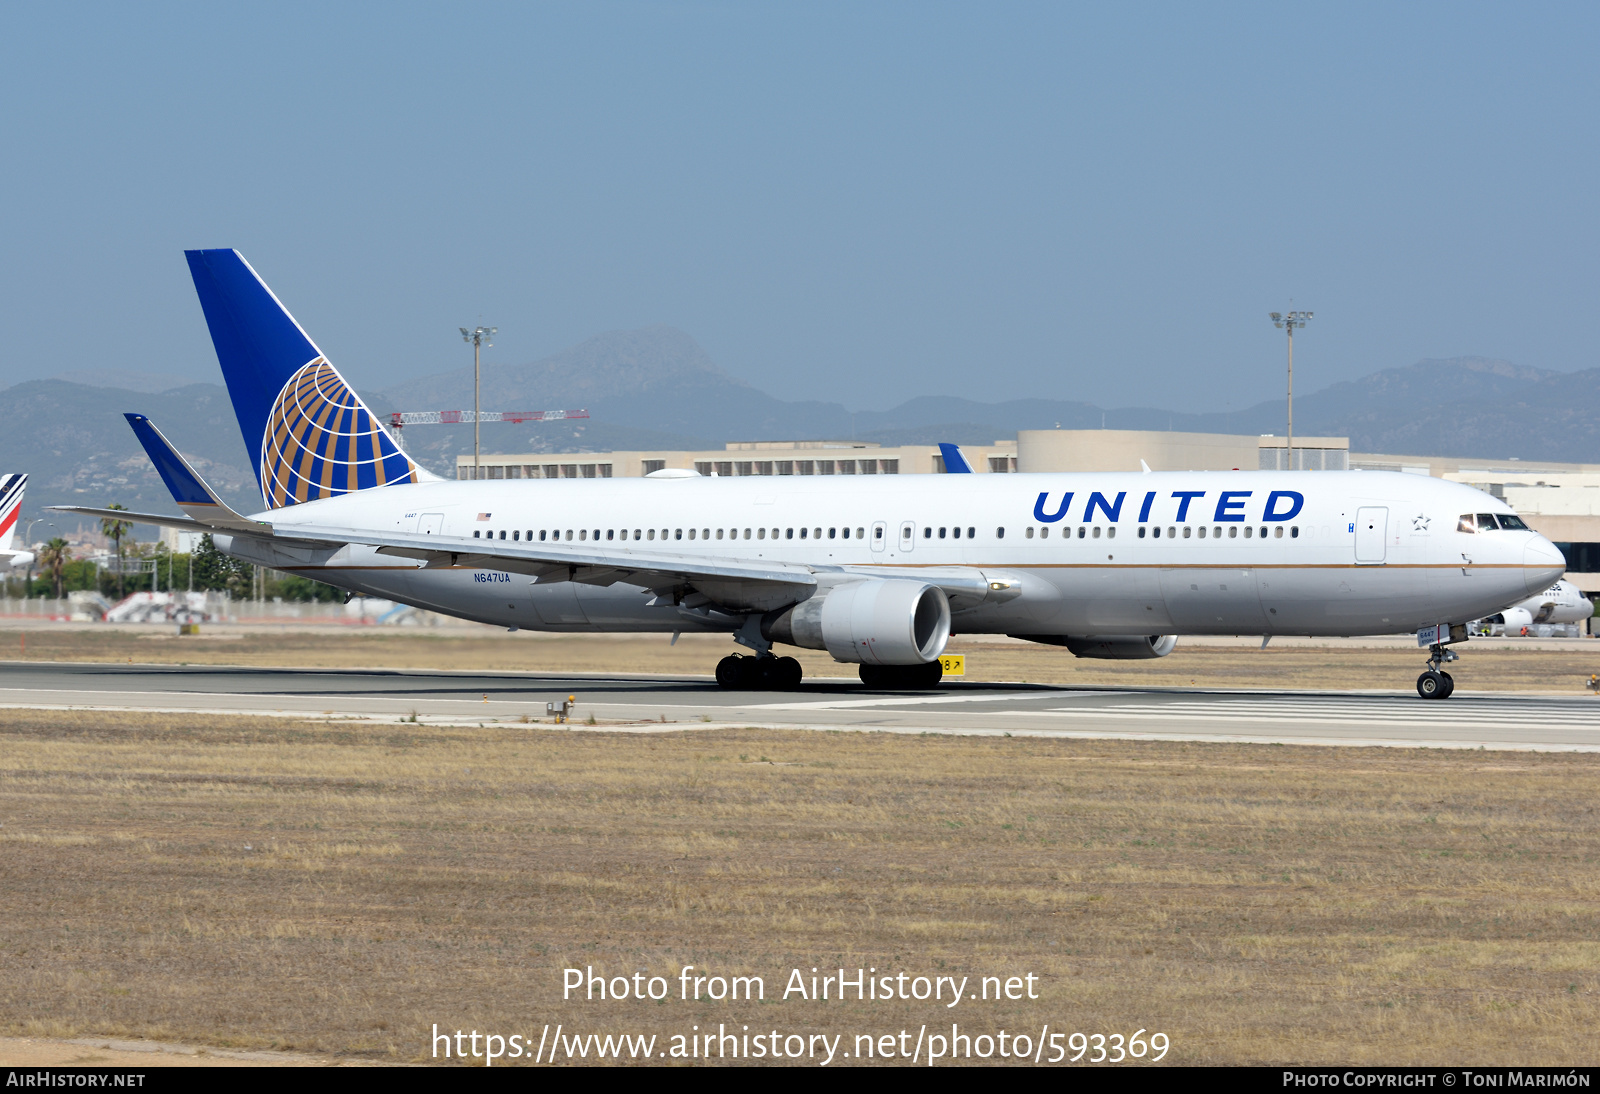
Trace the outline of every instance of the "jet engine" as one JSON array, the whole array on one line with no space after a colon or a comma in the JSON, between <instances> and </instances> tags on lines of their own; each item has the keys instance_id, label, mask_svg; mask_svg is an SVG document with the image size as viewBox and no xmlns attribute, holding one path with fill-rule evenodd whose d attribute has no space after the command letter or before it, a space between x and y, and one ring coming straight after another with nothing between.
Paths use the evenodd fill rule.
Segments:
<instances>
[{"instance_id":1,"label":"jet engine","mask_svg":"<svg viewBox=\"0 0 1600 1094\"><path fill-rule=\"evenodd\" d=\"M23 570L33 563L35 557L32 552L20 551L11 554L7 560L1 560L13 570Z\"/></svg>"},{"instance_id":2,"label":"jet engine","mask_svg":"<svg viewBox=\"0 0 1600 1094\"><path fill-rule=\"evenodd\" d=\"M947 596L936 586L908 579L868 579L835 585L794 606L769 613L762 618L761 631L766 639L812 649L826 649L837 661L875 665L921 665L935 660L943 651L950 635L951 615Z\"/></svg>"},{"instance_id":3,"label":"jet engine","mask_svg":"<svg viewBox=\"0 0 1600 1094\"><path fill-rule=\"evenodd\" d=\"M1137 636L1113 635L1071 636L1063 635L1010 635L1013 637L1044 644L1064 646L1076 657L1095 659L1148 659L1164 657L1173 652L1177 639L1176 635L1159 635Z\"/></svg>"},{"instance_id":4,"label":"jet engine","mask_svg":"<svg viewBox=\"0 0 1600 1094\"><path fill-rule=\"evenodd\" d=\"M1504 634L1513 636L1521 634L1523 628L1533 625L1535 621L1533 613L1527 609L1522 607L1507 608L1502 614L1504 625Z\"/></svg>"}]
</instances>

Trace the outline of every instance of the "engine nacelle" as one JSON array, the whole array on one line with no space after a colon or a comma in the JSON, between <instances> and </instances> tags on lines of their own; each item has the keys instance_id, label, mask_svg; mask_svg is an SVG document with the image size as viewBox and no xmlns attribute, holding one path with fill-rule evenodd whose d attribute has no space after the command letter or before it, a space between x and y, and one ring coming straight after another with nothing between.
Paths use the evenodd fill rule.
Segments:
<instances>
[{"instance_id":1,"label":"engine nacelle","mask_svg":"<svg viewBox=\"0 0 1600 1094\"><path fill-rule=\"evenodd\" d=\"M1010 635L1013 637L1044 644L1064 646L1076 657L1094 659L1148 659L1164 657L1170 654L1176 646L1176 635L1154 635L1142 636L1112 635L1073 636L1063 635Z\"/></svg>"},{"instance_id":2,"label":"engine nacelle","mask_svg":"<svg viewBox=\"0 0 1600 1094\"><path fill-rule=\"evenodd\" d=\"M34 562L35 558L33 552L23 551L11 553L8 558L0 558L0 564L8 565L11 570L24 570Z\"/></svg>"},{"instance_id":3,"label":"engine nacelle","mask_svg":"<svg viewBox=\"0 0 1600 1094\"><path fill-rule=\"evenodd\" d=\"M1502 614L1504 625L1504 634L1510 636L1516 636L1521 634L1523 628L1533 625L1535 621L1532 613L1524 608L1517 607L1506 609Z\"/></svg>"},{"instance_id":4,"label":"engine nacelle","mask_svg":"<svg viewBox=\"0 0 1600 1094\"><path fill-rule=\"evenodd\" d=\"M812 649L825 649L839 662L881 665L916 665L929 663L942 654L950 635L950 608L944 593L936 586L906 579L869 579L833 586L794 606L770 613L762 619L762 635L771 640Z\"/></svg>"}]
</instances>

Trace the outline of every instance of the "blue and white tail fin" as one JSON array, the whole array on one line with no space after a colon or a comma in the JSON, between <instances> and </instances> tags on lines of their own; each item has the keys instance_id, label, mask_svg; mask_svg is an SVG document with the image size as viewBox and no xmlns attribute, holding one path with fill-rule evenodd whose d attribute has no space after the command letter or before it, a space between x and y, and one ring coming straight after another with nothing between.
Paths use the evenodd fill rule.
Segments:
<instances>
[{"instance_id":1,"label":"blue and white tail fin","mask_svg":"<svg viewBox=\"0 0 1600 1094\"><path fill-rule=\"evenodd\" d=\"M379 422L246 261L232 248L185 252L231 398L267 508L274 509L364 489L435 478L402 452Z\"/></svg>"},{"instance_id":2,"label":"blue and white tail fin","mask_svg":"<svg viewBox=\"0 0 1600 1094\"><path fill-rule=\"evenodd\" d=\"M141 414L127 413L125 417L179 507L191 518L210 527L247 531L259 531L271 528L238 513L226 504L161 433L148 418Z\"/></svg>"},{"instance_id":3,"label":"blue and white tail fin","mask_svg":"<svg viewBox=\"0 0 1600 1094\"><path fill-rule=\"evenodd\" d=\"M940 442L939 447L945 473L973 473L973 468L957 444Z\"/></svg>"},{"instance_id":4,"label":"blue and white tail fin","mask_svg":"<svg viewBox=\"0 0 1600 1094\"><path fill-rule=\"evenodd\" d=\"M25 473L0 474L0 552L9 552L16 530L21 504L28 477Z\"/></svg>"}]
</instances>

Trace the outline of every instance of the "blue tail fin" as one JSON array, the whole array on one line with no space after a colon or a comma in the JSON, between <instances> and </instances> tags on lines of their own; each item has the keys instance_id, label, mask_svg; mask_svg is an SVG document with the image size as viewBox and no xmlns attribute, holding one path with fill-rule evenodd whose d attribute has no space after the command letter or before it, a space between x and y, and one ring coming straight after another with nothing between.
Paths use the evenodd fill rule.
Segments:
<instances>
[{"instance_id":1,"label":"blue tail fin","mask_svg":"<svg viewBox=\"0 0 1600 1094\"><path fill-rule=\"evenodd\" d=\"M235 410L267 508L272 509L359 490L431 477L402 452L368 409L239 253L230 249L186 251L191 272Z\"/></svg>"},{"instance_id":2,"label":"blue tail fin","mask_svg":"<svg viewBox=\"0 0 1600 1094\"><path fill-rule=\"evenodd\" d=\"M957 444L942 442L938 444L946 473L973 473L973 469Z\"/></svg>"}]
</instances>

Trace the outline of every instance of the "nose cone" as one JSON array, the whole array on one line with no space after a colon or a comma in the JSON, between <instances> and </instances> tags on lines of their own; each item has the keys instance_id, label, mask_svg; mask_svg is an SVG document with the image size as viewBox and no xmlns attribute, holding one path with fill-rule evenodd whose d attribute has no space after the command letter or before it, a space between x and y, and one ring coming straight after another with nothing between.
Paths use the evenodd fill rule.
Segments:
<instances>
[{"instance_id":1,"label":"nose cone","mask_svg":"<svg viewBox=\"0 0 1600 1094\"><path fill-rule=\"evenodd\" d=\"M1553 544L1542 536L1534 536L1526 546L1523 560L1525 585L1529 594L1535 594L1547 588L1562 577L1566 570L1566 559Z\"/></svg>"}]
</instances>

